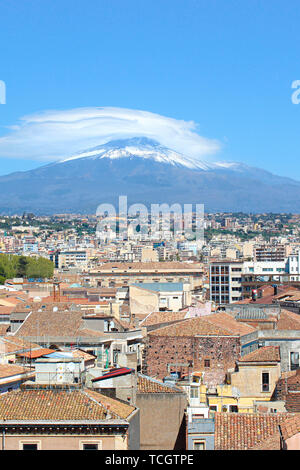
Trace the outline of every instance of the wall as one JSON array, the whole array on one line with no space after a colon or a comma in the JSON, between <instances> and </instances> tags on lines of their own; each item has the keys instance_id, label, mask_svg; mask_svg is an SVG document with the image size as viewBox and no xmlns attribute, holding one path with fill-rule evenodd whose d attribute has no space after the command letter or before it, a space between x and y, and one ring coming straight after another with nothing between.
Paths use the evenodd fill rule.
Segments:
<instances>
[{"instance_id":1,"label":"wall","mask_svg":"<svg viewBox=\"0 0 300 470\"><path fill-rule=\"evenodd\" d=\"M214 419L199 419L188 424L188 434L187 438L188 450L193 450L194 446L194 441L205 441L205 450L214 450Z\"/></svg>"},{"instance_id":2,"label":"wall","mask_svg":"<svg viewBox=\"0 0 300 470\"><path fill-rule=\"evenodd\" d=\"M300 433L298 433L293 436L289 438L285 441L286 449L289 450L300 450Z\"/></svg>"},{"instance_id":3,"label":"wall","mask_svg":"<svg viewBox=\"0 0 300 470\"><path fill-rule=\"evenodd\" d=\"M128 434L128 450L140 450L140 411L141 410L137 409L127 419L128 420L130 424Z\"/></svg>"},{"instance_id":4,"label":"wall","mask_svg":"<svg viewBox=\"0 0 300 470\"><path fill-rule=\"evenodd\" d=\"M253 397L253 399L262 400L269 400L271 397L275 388L276 383L280 376L280 364L273 365L263 364L254 363L253 365L245 365L239 364L239 371L231 374L231 385L239 390L241 397ZM263 392L262 390L262 372L269 372L269 392Z\"/></svg>"},{"instance_id":5,"label":"wall","mask_svg":"<svg viewBox=\"0 0 300 470\"><path fill-rule=\"evenodd\" d=\"M140 410L140 450L160 450L185 449L185 436L181 435L183 420L185 421L184 411L187 405L187 396L183 393L137 393L136 405Z\"/></svg>"},{"instance_id":6,"label":"wall","mask_svg":"<svg viewBox=\"0 0 300 470\"><path fill-rule=\"evenodd\" d=\"M123 438L122 436L109 436L93 434L91 435L70 435L66 434L62 435L28 434L16 434L10 435L6 432L5 437L5 450L20 450L20 442L39 442L41 450L81 450L81 442L100 442L99 447L103 450L127 450L128 437ZM2 450L3 440L1 439L0 449Z\"/></svg>"},{"instance_id":7,"label":"wall","mask_svg":"<svg viewBox=\"0 0 300 470\"><path fill-rule=\"evenodd\" d=\"M176 366L171 366L168 371L168 364L187 364L183 366L178 365L177 370L187 374L193 371L204 371L207 373L213 370L226 370L234 366L235 360L239 358L240 348L239 337L233 336L220 337L214 336L198 336L194 337L184 336L179 337L161 336L157 336L150 334L147 339L144 355L143 368L143 373L149 376L163 378L168 375L170 371L176 371ZM204 365L204 359L210 359L210 367L205 369ZM192 367L187 367L189 362Z\"/></svg>"},{"instance_id":8,"label":"wall","mask_svg":"<svg viewBox=\"0 0 300 470\"><path fill-rule=\"evenodd\" d=\"M130 298L130 308L131 314L148 314L155 311L159 311L159 297L158 293L151 292L134 286L130 286L129 296Z\"/></svg>"}]
</instances>

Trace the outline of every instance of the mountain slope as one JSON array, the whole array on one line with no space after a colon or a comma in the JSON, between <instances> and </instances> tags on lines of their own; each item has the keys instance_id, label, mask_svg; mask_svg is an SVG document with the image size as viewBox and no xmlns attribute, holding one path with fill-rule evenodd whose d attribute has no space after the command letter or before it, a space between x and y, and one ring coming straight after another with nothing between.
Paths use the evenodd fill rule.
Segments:
<instances>
[{"instance_id":1,"label":"mountain slope","mask_svg":"<svg viewBox=\"0 0 300 470\"><path fill-rule=\"evenodd\" d=\"M31 211L42 214L48 214L62 212L95 213L98 205L102 203L112 203L118 208L118 195L128 195L128 204L143 203L149 206L152 203L204 203L206 211L290 212L299 212L300 200L300 182L273 175L269 172L237 163L210 163L197 161L166 148L151 140L143 138L137 138L121 141L115 141L80 153L62 161L43 166L26 172L18 172L0 177L0 189L1 193L0 208L1 213L20 213L24 211Z\"/></svg>"}]
</instances>

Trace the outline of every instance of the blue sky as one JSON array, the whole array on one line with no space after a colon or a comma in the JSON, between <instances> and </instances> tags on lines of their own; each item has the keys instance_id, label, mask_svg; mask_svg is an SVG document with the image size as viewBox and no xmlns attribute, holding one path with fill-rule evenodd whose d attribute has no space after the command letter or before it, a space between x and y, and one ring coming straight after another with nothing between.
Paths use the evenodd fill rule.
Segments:
<instances>
[{"instance_id":1,"label":"blue sky","mask_svg":"<svg viewBox=\"0 0 300 470\"><path fill-rule=\"evenodd\" d=\"M0 2L0 80L6 81L6 105L0 104L0 174L32 168L44 163L50 154L48 150L54 144L66 111L81 108L105 107L144 111L193 124L187 132L198 133L211 150L208 158L218 160L242 161L250 165L266 168L275 173L300 179L300 106L292 103L292 82L300 79L300 2L295 0L151 0L13 0ZM50 133L46 118L38 127L32 125L32 116L50 116L45 111L61 111L58 127ZM26 125L26 135L20 131L20 122ZM37 146L36 137L43 129L44 133ZM1 138L7 138L1 152ZM20 121L25 115L31 118Z\"/></svg>"}]
</instances>

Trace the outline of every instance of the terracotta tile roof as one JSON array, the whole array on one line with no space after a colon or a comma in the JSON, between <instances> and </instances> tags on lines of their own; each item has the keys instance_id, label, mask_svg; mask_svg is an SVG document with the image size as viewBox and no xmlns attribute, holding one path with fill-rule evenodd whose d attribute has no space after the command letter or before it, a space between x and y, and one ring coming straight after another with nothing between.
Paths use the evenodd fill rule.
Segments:
<instances>
[{"instance_id":1,"label":"terracotta tile roof","mask_svg":"<svg viewBox=\"0 0 300 470\"><path fill-rule=\"evenodd\" d=\"M55 351L53 349L43 348L25 352L17 353L17 356L34 359L37 358L42 357L42 356L51 354Z\"/></svg>"},{"instance_id":2,"label":"terracotta tile roof","mask_svg":"<svg viewBox=\"0 0 300 470\"><path fill-rule=\"evenodd\" d=\"M121 271L134 271L138 270L145 271L157 270L162 271L165 269L169 270L172 269L181 271L182 270L199 270L199 268L203 268L203 265L200 263L186 263L173 261L169 262L144 262L122 263L114 263L112 262L106 263L96 269L90 272L113 270L113 268L117 269Z\"/></svg>"},{"instance_id":3,"label":"terracotta tile roof","mask_svg":"<svg viewBox=\"0 0 300 470\"><path fill-rule=\"evenodd\" d=\"M158 311L160 312L153 312L147 315L145 319L140 322L140 326L144 327L158 324L163 323L167 323L185 319L185 317L187 312L186 311L180 312L164 312Z\"/></svg>"},{"instance_id":4,"label":"terracotta tile roof","mask_svg":"<svg viewBox=\"0 0 300 470\"><path fill-rule=\"evenodd\" d=\"M109 305L109 302L107 300L95 301L91 301L85 298L70 298L70 302L77 305L88 305L92 306L97 305L105 305L105 306Z\"/></svg>"},{"instance_id":5,"label":"terracotta tile roof","mask_svg":"<svg viewBox=\"0 0 300 470\"><path fill-rule=\"evenodd\" d=\"M23 367L23 366L12 364L0 364L0 377L1 379L6 378L13 376L30 372L34 375L34 368Z\"/></svg>"},{"instance_id":6,"label":"terracotta tile roof","mask_svg":"<svg viewBox=\"0 0 300 470\"><path fill-rule=\"evenodd\" d=\"M82 316L82 312L78 311L58 311L54 312L47 309L40 312L38 311L33 311L21 325L14 336L22 337L41 336L80 336L79 331L83 325Z\"/></svg>"},{"instance_id":7,"label":"terracotta tile roof","mask_svg":"<svg viewBox=\"0 0 300 470\"><path fill-rule=\"evenodd\" d=\"M10 314L14 309L16 307L12 306L4 306L0 305L0 315L10 315Z\"/></svg>"},{"instance_id":8,"label":"terracotta tile roof","mask_svg":"<svg viewBox=\"0 0 300 470\"><path fill-rule=\"evenodd\" d=\"M55 299L53 295L50 295L46 297L43 297L42 302L45 303L49 304L50 303L54 303L55 301ZM66 296L61 295L58 297L55 298L59 298L58 302L64 303L71 302L71 300Z\"/></svg>"},{"instance_id":9,"label":"terracotta tile roof","mask_svg":"<svg viewBox=\"0 0 300 470\"><path fill-rule=\"evenodd\" d=\"M3 324L5 323L1 324L0 325L0 336L5 336L7 333L8 327L9 329L9 324Z\"/></svg>"},{"instance_id":10,"label":"terracotta tile roof","mask_svg":"<svg viewBox=\"0 0 300 470\"><path fill-rule=\"evenodd\" d=\"M140 393L182 393L184 392L180 389L176 387L172 387L150 377L140 374L138 374L137 379L137 392Z\"/></svg>"},{"instance_id":11,"label":"terracotta tile roof","mask_svg":"<svg viewBox=\"0 0 300 470\"><path fill-rule=\"evenodd\" d=\"M281 308L280 317L277 323L276 328L278 330L300 330L300 315Z\"/></svg>"},{"instance_id":12,"label":"terracotta tile roof","mask_svg":"<svg viewBox=\"0 0 300 470\"><path fill-rule=\"evenodd\" d=\"M163 327L153 331L149 331L148 335L155 336L190 336L192 337L198 335L216 335L229 336L233 334L230 331L212 324L205 319L201 318L193 318L191 319L187 319L179 323L168 326Z\"/></svg>"},{"instance_id":13,"label":"terracotta tile roof","mask_svg":"<svg viewBox=\"0 0 300 470\"><path fill-rule=\"evenodd\" d=\"M298 290L289 290L274 297L277 299L281 301L286 301L284 300L291 301L299 301L300 299L300 291Z\"/></svg>"},{"instance_id":14,"label":"terracotta tile roof","mask_svg":"<svg viewBox=\"0 0 300 470\"><path fill-rule=\"evenodd\" d=\"M261 441L257 444L253 446L250 450L281 450L281 442L280 433L276 431L275 433L274 433L269 437L264 440Z\"/></svg>"},{"instance_id":15,"label":"terracotta tile roof","mask_svg":"<svg viewBox=\"0 0 300 470\"><path fill-rule=\"evenodd\" d=\"M62 301L59 302L57 301L48 302L47 300L45 303L43 298L40 302L26 302L22 303L24 304L18 305L14 308L13 312L20 313L35 311L42 310L46 307L45 310L52 311L54 307L57 307L58 311L62 311L69 310L72 304L71 301L66 302Z\"/></svg>"},{"instance_id":16,"label":"terracotta tile roof","mask_svg":"<svg viewBox=\"0 0 300 470\"><path fill-rule=\"evenodd\" d=\"M261 442L266 440L275 434L279 434L278 425L283 422L289 414L288 413L268 414L228 413L215 413L215 450L245 450L252 449Z\"/></svg>"},{"instance_id":17,"label":"terracotta tile roof","mask_svg":"<svg viewBox=\"0 0 300 470\"><path fill-rule=\"evenodd\" d=\"M21 352L25 350L36 349L40 349L41 347L40 345L26 341L21 338L19 338L15 336L6 336L0 338L0 354L2 353L6 354L10 353L15 354L13 353Z\"/></svg>"},{"instance_id":18,"label":"terracotta tile roof","mask_svg":"<svg viewBox=\"0 0 300 470\"><path fill-rule=\"evenodd\" d=\"M7 306L13 306L19 304L24 304L24 300L18 299L20 298L10 296L6 296L8 297L2 298L0 296L0 305Z\"/></svg>"},{"instance_id":19,"label":"terracotta tile roof","mask_svg":"<svg viewBox=\"0 0 300 470\"><path fill-rule=\"evenodd\" d=\"M300 433L300 413L298 413L288 418L282 423L280 425L281 430L284 441L285 440L295 435L296 434Z\"/></svg>"},{"instance_id":20,"label":"terracotta tile roof","mask_svg":"<svg viewBox=\"0 0 300 470\"><path fill-rule=\"evenodd\" d=\"M104 337L104 333L103 333L100 331L98 331L86 328L81 328L77 330L77 332L76 336L89 337L94 336L99 338L100 337Z\"/></svg>"},{"instance_id":21,"label":"terracotta tile roof","mask_svg":"<svg viewBox=\"0 0 300 470\"><path fill-rule=\"evenodd\" d=\"M89 396L93 398L100 403L107 409L108 409L112 412L119 417L123 419L127 419L130 415L136 408L133 406L116 399L114 399L90 389L85 389L85 391Z\"/></svg>"},{"instance_id":22,"label":"terracotta tile roof","mask_svg":"<svg viewBox=\"0 0 300 470\"><path fill-rule=\"evenodd\" d=\"M224 312L220 312L218 313L212 314L205 317L206 320L216 325L226 328L231 331L231 332L242 336L253 332L256 329L251 326L240 322L234 319L231 315Z\"/></svg>"},{"instance_id":23,"label":"terracotta tile roof","mask_svg":"<svg viewBox=\"0 0 300 470\"><path fill-rule=\"evenodd\" d=\"M24 390L14 391L0 396L0 420L47 420L51 421L74 420L103 420L107 419L107 404L111 405L110 409L111 419L123 419L124 413L122 405L118 408L118 403L114 405L111 403L118 401L106 397L98 393L89 391L73 390L69 391L63 390L35 389L26 389ZM118 415L117 410L123 416Z\"/></svg>"},{"instance_id":24,"label":"terracotta tile roof","mask_svg":"<svg viewBox=\"0 0 300 470\"><path fill-rule=\"evenodd\" d=\"M265 346L260 348L259 348L241 357L238 362L280 362L280 347L278 346Z\"/></svg>"},{"instance_id":25,"label":"terracotta tile roof","mask_svg":"<svg viewBox=\"0 0 300 470\"><path fill-rule=\"evenodd\" d=\"M236 336L241 336L255 331L255 328L236 321L231 315L222 312L219 313L208 315L204 317L199 317L188 319L176 324L157 329L157 330L149 332L149 335L170 336L186 336L207 335Z\"/></svg>"},{"instance_id":26,"label":"terracotta tile roof","mask_svg":"<svg viewBox=\"0 0 300 470\"><path fill-rule=\"evenodd\" d=\"M82 358L86 361L90 360L94 360L95 358L95 356L91 354L90 354L85 351L79 349L75 349L71 351L74 358Z\"/></svg>"}]
</instances>

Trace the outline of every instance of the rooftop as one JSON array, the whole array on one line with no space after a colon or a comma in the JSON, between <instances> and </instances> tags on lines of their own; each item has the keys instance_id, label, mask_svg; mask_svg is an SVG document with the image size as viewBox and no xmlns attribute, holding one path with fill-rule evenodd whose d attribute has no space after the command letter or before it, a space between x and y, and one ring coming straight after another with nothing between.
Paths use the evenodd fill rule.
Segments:
<instances>
[{"instance_id":1,"label":"rooftop","mask_svg":"<svg viewBox=\"0 0 300 470\"><path fill-rule=\"evenodd\" d=\"M179 292L183 291L183 283L160 282L159 282L157 283L148 283L132 284L133 286L144 289L157 292Z\"/></svg>"},{"instance_id":2,"label":"rooftop","mask_svg":"<svg viewBox=\"0 0 300 470\"><path fill-rule=\"evenodd\" d=\"M280 350L279 346L264 346L253 351L248 354L245 355L241 358L240 358L238 362L245 363L254 362L273 362L277 363L280 362Z\"/></svg>"},{"instance_id":3,"label":"rooftop","mask_svg":"<svg viewBox=\"0 0 300 470\"><path fill-rule=\"evenodd\" d=\"M183 393L183 391L177 387L164 384L164 383L150 377L140 374L138 374L137 381L137 392L140 393Z\"/></svg>"},{"instance_id":4,"label":"rooftop","mask_svg":"<svg viewBox=\"0 0 300 470\"><path fill-rule=\"evenodd\" d=\"M269 413L263 414L233 413L215 413L215 450L248 450L252 449L264 441L268 440L272 437L279 436L278 425L284 422L291 415L288 413L283 413L273 414Z\"/></svg>"},{"instance_id":5,"label":"rooftop","mask_svg":"<svg viewBox=\"0 0 300 470\"><path fill-rule=\"evenodd\" d=\"M232 316L223 312L214 314L208 315L204 317L199 317L187 319L179 323L164 327L148 333L149 335L170 336L191 336L202 335L241 336L256 331L253 327L236 321Z\"/></svg>"},{"instance_id":6,"label":"rooftop","mask_svg":"<svg viewBox=\"0 0 300 470\"><path fill-rule=\"evenodd\" d=\"M41 420L49 421L82 420L107 420L109 412L112 419L126 419L135 408L131 406L93 391L87 390L69 390L29 389L14 391L0 396L0 420L20 420L24 421Z\"/></svg>"}]
</instances>

